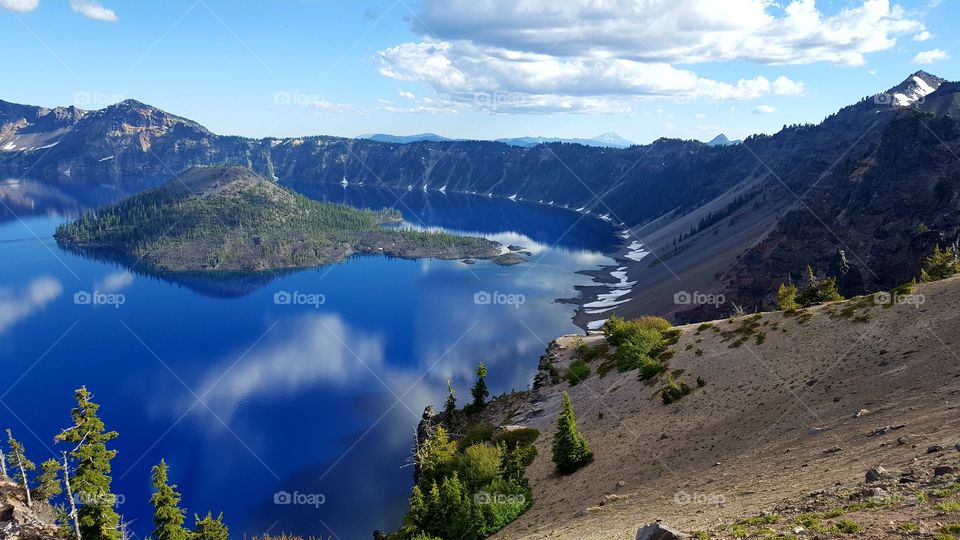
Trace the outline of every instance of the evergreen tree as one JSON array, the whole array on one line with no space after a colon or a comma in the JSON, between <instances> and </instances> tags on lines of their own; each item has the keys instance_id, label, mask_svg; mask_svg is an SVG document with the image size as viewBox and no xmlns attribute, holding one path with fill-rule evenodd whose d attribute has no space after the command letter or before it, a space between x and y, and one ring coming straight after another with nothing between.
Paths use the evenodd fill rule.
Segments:
<instances>
[{"instance_id":1,"label":"evergreen tree","mask_svg":"<svg viewBox=\"0 0 960 540\"><path fill-rule=\"evenodd\" d=\"M151 497L151 502L154 507L154 531L152 535L152 540L186 540L188 536L187 531L183 526L184 522L184 512L179 506L181 496L176 490L178 486L168 484L168 467L163 459L161 462L152 468L152 481L155 491Z\"/></svg>"},{"instance_id":2,"label":"evergreen tree","mask_svg":"<svg viewBox=\"0 0 960 540\"><path fill-rule=\"evenodd\" d=\"M200 518L199 515L195 514L195 525L194 530L190 535L190 540L228 540L229 536L229 528L222 522L223 514L221 513L214 519L212 513L208 511L208 513L204 518Z\"/></svg>"},{"instance_id":3,"label":"evergreen tree","mask_svg":"<svg viewBox=\"0 0 960 540\"><path fill-rule=\"evenodd\" d=\"M70 452L71 458L77 463L76 472L71 478L71 484L75 495L82 503L77 513L80 531L83 540L120 540L119 517L114 508L116 498L111 491L110 463L116 454L116 450L109 450L105 444L118 436L116 432L105 430L105 425L98 416L99 405L91 401L92 395L85 386L77 390L75 394L77 405L71 412L74 425L62 431L54 440L61 442L68 442L77 446Z\"/></svg>"},{"instance_id":4,"label":"evergreen tree","mask_svg":"<svg viewBox=\"0 0 960 540\"><path fill-rule=\"evenodd\" d=\"M41 474L38 479L38 486L34 492L38 498L49 502L51 499L61 494L63 490L60 478L61 464L55 459L52 458L45 461L41 464Z\"/></svg>"},{"instance_id":5,"label":"evergreen tree","mask_svg":"<svg viewBox=\"0 0 960 540\"><path fill-rule=\"evenodd\" d=\"M950 277L960 272L960 257L953 247L948 247L942 250L939 245L936 245L932 254L925 259L921 273L921 280L924 282L931 282Z\"/></svg>"},{"instance_id":6,"label":"evergreen tree","mask_svg":"<svg viewBox=\"0 0 960 540\"><path fill-rule=\"evenodd\" d=\"M814 272L811 266L807 266L807 275L808 287L801 291L797 297L797 303L802 307L807 307L823 303L844 300L837 287L837 281L835 277L818 278Z\"/></svg>"},{"instance_id":7,"label":"evergreen tree","mask_svg":"<svg viewBox=\"0 0 960 540\"><path fill-rule=\"evenodd\" d=\"M799 306L797 302L798 289L795 285L791 284L788 286L781 283L778 293L778 302L780 310L789 312L797 310Z\"/></svg>"},{"instance_id":8,"label":"evergreen tree","mask_svg":"<svg viewBox=\"0 0 960 540\"><path fill-rule=\"evenodd\" d=\"M468 407L470 413L474 413L482 411L486 405L486 399L489 393L485 380L487 374L487 370L484 364L480 363L476 371L477 380L471 391L473 401Z\"/></svg>"},{"instance_id":9,"label":"evergreen tree","mask_svg":"<svg viewBox=\"0 0 960 540\"><path fill-rule=\"evenodd\" d=\"M19 482L25 491L26 502L28 507L32 506L32 501L27 472L35 470L35 464L26 458L24 449L21 443L14 438L10 429L7 429L8 443L10 450L11 467L15 474L14 481Z\"/></svg>"},{"instance_id":10,"label":"evergreen tree","mask_svg":"<svg viewBox=\"0 0 960 540\"><path fill-rule=\"evenodd\" d=\"M456 409L456 400L452 386L452 382L449 378L447 381L448 391L448 395L446 400L445 409L448 419L452 416Z\"/></svg>"},{"instance_id":11,"label":"evergreen tree","mask_svg":"<svg viewBox=\"0 0 960 540\"><path fill-rule=\"evenodd\" d=\"M432 437L426 440L417 450L416 461L419 467L420 478L428 481L440 479L451 470L454 465L457 450L456 443L450 440L445 429L441 426L437 426Z\"/></svg>"},{"instance_id":12,"label":"evergreen tree","mask_svg":"<svg viewBox=\"0 0 960 540\"><path fill-rule=\"evenodd\" d=\"M553 458L557 471L563 474L571 474L593 460L593 455L583 435L577 431L573 408L568 393L564 391L562 405L562 411L557 423L557 429L553 444Z\"/></svg>"},{"instance_id":13,"label":"evergreen tree","mask_svg":"<svg viewBox=\"0 0 960 540\"><path fill-rule=\"evenodd\" d=\"M404 523L401 530L409 536L421 531L425 524L429 515L429 509L425 498L422 491L418 485L414 485L409 498L409 507L408 512L404 519Z\"/></svg>"}]
</instances>

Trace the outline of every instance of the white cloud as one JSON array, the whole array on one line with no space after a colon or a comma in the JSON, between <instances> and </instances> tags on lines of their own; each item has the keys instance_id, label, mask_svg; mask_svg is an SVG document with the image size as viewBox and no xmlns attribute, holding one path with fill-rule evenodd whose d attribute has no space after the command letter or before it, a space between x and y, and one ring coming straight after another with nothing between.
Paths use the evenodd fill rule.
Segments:
<instances>
[{"instance_id":1,"label":"white cloud","mask_svg":"<svg viewBox=\"0 0 960 540\"><path fill-rule=\"evenodd\" d=\"M949 55L945 51L938 49L932 49L934 50L920 52L914 57L913 62L921 64L932 64L936 62L949 59Z\"/></svg>"},{"instance_id":2,"label":"white cloud","mask_svg":"<svg viewBox=\"0 0 960 540\"><path fill-rule=\"evenodd\" d=\"M868 54L893 48L899 35L925 33L925 27L888 0L863 0L830 16L818 10L814 0L792 0L784 8L769 0L727 0L722 9L715 9L714 0L571 0L560 3L548 0L423 0L412 29L424 36L420 41L401 44L379 51L380 73L396 80L423 83L454 101L492 112L626 112L637 99L718 100L754 99L769 95L790 96L804 94L805 84L780 75L772 82L761 75L730 82L710 79L677 65L742 60L771 65L826 63L841 65L864 65Z\"/></svg>"},{"instance_id":3,"label":"white cloud","mask_svg":"<svg viewBox=\"0 0 960 540\"><path fill-rule=\"evenodd\" d=\"M71 7L74 11L92 19L109 22L115 22L119 19L114 11L103 6L98 2L94 0L70 0Z\"/></svg>"},{"instance_id":4,"label":"white cloud","mask_svg":"<svg viewBox=\"0 0 960 540\"><path fill-rule=\"evenodd\" d=\"M692 63L727 60L747 60L770 64L805 64L819 62L859 65L865 63L864 55L893 48L898 35L925 31L921 22L909 18L904 10L886 0L864 0L829 17L817 9L815 0L792 0L783 9L770 0L726 0L719 10L714 0L611 0L600 2L593 0L569 0L560 3L550 0L423 0L420 15L415 19L414 30L438 40L451 41L464 40L493 47L571 57L621 58L647 62Z\"/></svg>"},{"instance_id":5,"label":"white cloud","mask_svg":"<svg viewBox=\"0 0 960 540\"><path fill-rule=\"evenodd\" d=\"M426 83L448 99L494 112L602 112L621 113L630 110L630 100L638 98L665 98L703 100L751 99L771 94L792 95L803 91L803 84L781 77L772 83L762 76L730 83L703 78L691 71L677 68L664 62L651 63L615 58L568 58L536 53L494 49L467 42L438 42L429 41L403 44L380 51L380 73L397 80Z\"/></svg>"},{"instance_id":6,"label":"white cloud","mask_svg":"<svg viewBox=\"0 0 960 540\"><path fill-rule=\"evenodd\" d=\"M753 114L770 114L776 111L776 108L768 105L759 105L753 109Z\"/></svg>"},{"instance_id":7,"label":"white cloud","mask_svg":"<svg viewBox=\"0 0 960 540\"><path fill-rule=\"evenodd\" d=\"M793 81L783 76L779 76L773 83L773 94L781 96L790 96L803 94L805 90L805 85L801 82Z\"/></svg>"},{"instance_id":8,"label":"white cloud","mask_svg":"<svg viewBox=\"0 0 960 540\"><path fill-rule=\"evenodd\" d=\"M31 281L24 290L0 289L0 333L5 331L20 320L29 316L60 296L63 290L62 284L54 278L43 277Z\"/></svg>"},{"instance_id":9,"label":"white cloud","mask_svg":"<svg viewBox=\"0 0 960 540\"><path fill-rule=\"evenodd\" d=\"M402 98L409 100L416 100L416 96L411 92L401 89L398 90L398 95Z\"/></svg>"},{"instance_id":10,"label":"white cloud","mask_svg":"<svg viewBox=\"0 0 960 540\"><path fill-rule=\"evenodd\" d=\"M932 38L932 34L928 31L925 30L913 36L913 40L917 42L923 42L928 40Z\"/></svg>"},{"instance_id":11,"label":"white cloud","mask_svg":"<svg viewBox=\"0 0 960 540\"><path fill-rule=\"evenodd\" d=\"M23 13L32 11L38 7L39 0L0 0L0 9L3 9L19 13Z\"/></svg>"}]
</instances>

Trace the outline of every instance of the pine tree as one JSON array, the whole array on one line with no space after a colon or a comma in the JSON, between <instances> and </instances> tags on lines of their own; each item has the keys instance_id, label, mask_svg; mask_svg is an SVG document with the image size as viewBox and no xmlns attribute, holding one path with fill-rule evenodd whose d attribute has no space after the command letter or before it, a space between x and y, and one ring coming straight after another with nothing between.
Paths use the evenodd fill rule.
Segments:
<instances>
[{"instance_id":1,"label":"pine tree","mask_svg":"<svg viewBox=\"0 0 960 540\"><path fill-rule=\"evenodd\" d=\"M155 491L151 497L151 502L154 507L153 519L154 523L154 531L152 535L152 540L186 540L188 536L187 531L183 526L184 522L184 511L178 506L181 496L176 490L178 486L168 484L168 467L163 459L161 462L152 468L152 483Z\"/></svg>"},{"instance_id":2,"label":"pine tree","mask_svg":"<svg viewBox=\"0 0 960 540\"><path fill-rule=\"evenodd\" d=\"M487 370L484 364L480 363L476 371L477 380L471 391L473 401L468 407L468 412L472 414L483 410L486 405L486 399L489 393L485 380L487 374Z\"/></svg>"},{"instance_id":3,"label":"pine tree","mask_svg":"<svg viewBox=\"0 0 960 540\"><path fill-rule=\"evenodd\" d=\"M574 413L568 392L563 392L562 411L557 423L557 429L553 444L553 458L557 471L563 474L570 474L593 460L593 455L583 435L577 431Z\"/></svg>"},{"instance_id":4,"label":"pine tree","mask_svg":"<svg viewBox=\"0 0 960 540\"><path fill-rule=\"evenodd\" d=\"M456 400L452 386L452 382L449 378L447 381L448 391L448 395L446 401L445 408L445 412L448 417L448 421L450 417L451 418L456 409Z\"/></svg>"},{"instance_id":5,"label":"pine tree","mask_svg":"<svg viewBox=\"0 0 960 540\"><path fill-rule=\"evenodd\" d=\"M7 429L8 443L10 450L11 467L17 477L14 481L19 481L21 486L25 490L26 503L28 507L32 506L32 501L27 472L35 470L35 464L26 458L24 449L21 443L14 438L10 429Z\"/></svg>"},{"instance_id":6,"label":"pine tree","mask_svg":"<svg viewBox=\"0 0 960 540\"><path fill-rule=\"evenodd\" d=\"M412 490L409 499L409 507L407 515L405 516L402 531L410 536L422 530L429 515L429 509L425 498L422 491L419 486L415 485Z\"/></svg>"},{"instance_id":7,"label":"pine tree","mask_svg":"<svg viewBox=\"0 0 960 540\"><path fill-rule=\"evenodd\" d=\"M202 519L195 513L195 526L194 530L190 536L190 540L228 540L229 536L229 528L222 522L223 514L221 513L214 519L212 513L208 511L208 514Z\"/></svg>"},{"instance_id":8,"label":"pine tree","mask_svg":"<svg viewBox=\"0 0 960 540\"><path fill-rule=\"evenodd\" d=\"M77 511L78 524L83 540L120 540L119 517L114 508L116 498L111 491L110 463L117 451L107 449L106 443L119 436L116 432L105 430L105 425L98 416L99 405L91 401L92 395L85 386L77 390L75 394L77 405L71 412L74 425L62 431L54 440L61 442L67 442L77 445L70 453L71 458L77 463L76 472L71 477L71 483L75 494L82 504Z\"/></svg>"},{"instance_id":9,"label":"pine tree","mask_svg":"<svg viewBox=\"0 0 960 540\"><path fill-rule=\"evenodd\" d=\"M931 282L950 277L960 272L960 254L956 253L953 247L948 246L946 249L941 249L939 245L936 245L932 254L925 259L921 273L921 280L924 282Z\"/></svg>"},{"instance_id":10,"label":"pine tree","mask_svg":"<svg viewBox=\"0 0 960 540\"><path fill-rule=\"evenodd\" d=\"M34 492L40 500L49 501L53 498L61 494L63 490L60 478L61 464L55 459L52 458L45 461L41 464L41 474L38 479L38 486Z\"/></svg>"},{"instance_id":11,"label":"pine tree","mask_svg":"<svg viewBox=\"0 0 960 540\"><path fill-rule=\"evenodd\" d=\"M778 293L778 299L779 309L783 311L790 312L797 310L799 306L797 302L798 289L795 285L791 284L788 286L782 283L781 284Z\"/></svg>"}]
</instances>

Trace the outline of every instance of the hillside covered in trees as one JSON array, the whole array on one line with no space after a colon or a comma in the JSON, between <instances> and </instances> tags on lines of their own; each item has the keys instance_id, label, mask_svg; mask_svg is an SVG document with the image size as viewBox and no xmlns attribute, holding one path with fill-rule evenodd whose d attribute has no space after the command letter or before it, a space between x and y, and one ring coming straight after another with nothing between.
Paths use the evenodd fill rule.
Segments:
<instances>
[{"instance_id":1,"label":"hillside covered in trees","mask_svg":"<svg viewBox=\"0 0 960 540\"><path fill-rule=\"evenodd\" d=\"M374 253L406 258L496 258L500 253L499 244L482 238L461 237L443 233L391 229L383 225L402 221L399 212L392 210L373 211L314 201L279 186L245 168L234 166L194 167L161 187L126 199L113 206L87 213L75 222L61 225L55 236L61 244L86 249L109 252L142 260L156 269L168 271L254 271L271 269L311 267L341 260L355 253Z\"/></svg>"}]
</instances>

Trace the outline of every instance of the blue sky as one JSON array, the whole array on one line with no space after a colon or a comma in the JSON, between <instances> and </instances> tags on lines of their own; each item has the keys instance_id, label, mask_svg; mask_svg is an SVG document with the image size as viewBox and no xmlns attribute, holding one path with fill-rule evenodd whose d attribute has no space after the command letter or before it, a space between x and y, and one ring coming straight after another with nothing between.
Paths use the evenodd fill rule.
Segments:
<instances>
[{"instance_id":1,"label":"blue sky","mask_svg":"<svg viewBox=\"0 0 960 540\"><path fill-rule=\"evenodd\" d=\"M587 138L610 130L639 143L663 136L708 139L723 131L732 137L777 130L784 124L816 121L857 99L893 86L918 69L958 80L960 8L956 0L889 1L885 0L725 0L721 11L718 0L563 0L386 0L382 1L278 0L267 2L228 0L0 0L0 33L3 37L4 78L0 79L0 100L48 106L73 104L93 110L130 97L195 120L218 133L259 137L323 134L350 136L374 132L407 134L431 131L452 137L489 138L535 135Z\"/></svg>"}]
</instances>

